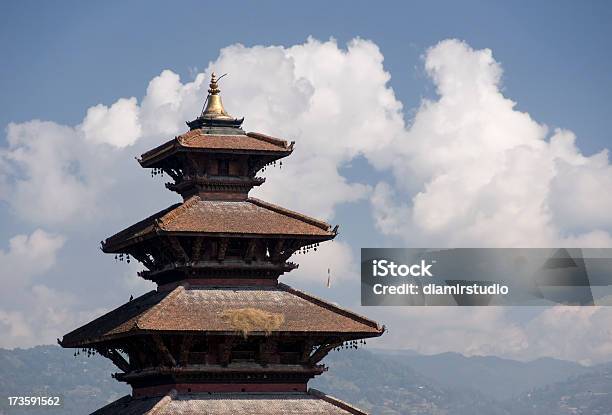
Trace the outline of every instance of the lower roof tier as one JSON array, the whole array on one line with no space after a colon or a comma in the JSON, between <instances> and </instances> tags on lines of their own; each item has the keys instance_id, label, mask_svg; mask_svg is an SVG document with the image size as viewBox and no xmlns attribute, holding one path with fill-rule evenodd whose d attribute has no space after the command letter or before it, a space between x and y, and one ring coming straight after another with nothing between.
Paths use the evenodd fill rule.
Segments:
<instances>
[{"instance_id":1,"label":"lower roof tier","mask_svg":"<svg viewBox=\"0 0 612 415\"><path fill-rule=\"evenodd\" d=\"M278 282L276 286L197 286L186 284L165 291L152 291L137 298L83 326L65 335L60 344L64 347L88 347L139 334L153 334L176 333L216 335L268 335L273 334L311 336L336 336L346 338L363 338L380 336L385 330L375 322Z\"/></svg>"},{"instance_id":2,"label":"lower roof tier","mask_svg":"<svg viewBox=\"0 0 612 415\"><path fill-rule=\"evenodd\" d=\"M239 236L259 235L264 236L289 236L299 238L312 238L321 241L333 238L337 232L327 223L287 209L253 198L238 201L216 200L206 200L195 194L183 203L176 204L145 219L108 238L102 245L104 253L123 253L127 247L158 234L234 235Z\"/></svg>"},{"instance_id":3,"label":"lower roof tier","mask_svg":"<svg viewBox=\"0 0 612 415\"><path fill-rule=\"evenodd\" d=\"M308 392L249 393L179 393L173 391L165 395L153 397L134 398L128 395L96 411L92 415L120 414L125 415L177 415L232 415L236 414L251 415L363 415L367 414L344 402L311 388Z\"/></svg>"}]
</instances>

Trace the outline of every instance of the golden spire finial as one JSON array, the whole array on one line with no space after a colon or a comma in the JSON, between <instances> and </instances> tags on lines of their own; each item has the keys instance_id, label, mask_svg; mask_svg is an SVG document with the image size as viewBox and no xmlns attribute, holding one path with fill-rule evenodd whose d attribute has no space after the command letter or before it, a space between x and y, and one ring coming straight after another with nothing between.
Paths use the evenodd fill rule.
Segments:
<instances>
[{"instance_id":1,"label":"golden spire finial","mask_svg":"<svg viewBox=\"0 0 612 415\"><path fill-rule=\"evenodd\" d=\"M209 86L210 89L208 90L209 94L213 95L217 95L220 91L218 88L217 79L215 73L213 72L211 76L211 80Z\"/></svg>"},{"instance_id":2,"label":"golden spire finial","mask_svg":"<svg viewBox=\"0 0 612 415\"><path fill-rule=\"evenodd\" d=\"M201 116L205 118L226 119L231 119L231 117L224 109L221 99L220 94L219 96L220 91L218 87L218 80L225 76L224 74L218 79L213 71L211 76L211 80L209 86L209 94L207 100L207 104Z\"/></svg>"}]
</instances>

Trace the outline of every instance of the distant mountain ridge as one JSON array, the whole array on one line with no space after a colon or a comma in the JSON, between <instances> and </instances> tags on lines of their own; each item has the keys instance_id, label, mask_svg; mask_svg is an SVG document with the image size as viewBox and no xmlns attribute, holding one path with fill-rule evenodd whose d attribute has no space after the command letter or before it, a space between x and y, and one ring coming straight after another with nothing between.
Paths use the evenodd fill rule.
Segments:
<instances>
[{"instance_id":1,"label":"distant mountain ridge","mask_svg":"<svg viewBox=\"0 0 612 415\"><path fill-rule=\"evenodd\" d=\"M111 378L110 374L118 370L108 360L98 356L90 358L81 355L73 357L74 350L63 349L57 346L38 346L33 348L8 350L0 348L0 414L25 414L33 412L32 408L9 407L7 396L62 396L64 405L60 408L46 408L39 411L45 414L87 414L111 401L129 393L129 388Z\"/></svg>"},{"instance_id":2,"label":"distant mountain ridge","mask_svg":"<svg viewBox=\"0 0 612 415\"><path fill-rule=\"evenodd\" d=\"M530 362L522 362L494 357L467 357L454 353L425 356L410 351L347 350L328 355L325 363L330 367L329 371L308 384L373 413L383 415L592 415L612 414L612 366L608 364L588 368L575 363L552 359L540 359ZM73 351L53 346L40 346L30 349L0 350L0 415L31 413L32 409L8 408L7 396L48 396L63 395L65 405L59 409L45 409L45 414L87 414L109 402L129 393L129 388L111 378L110 374L118 370L109 362L101 357L72 356Z\"/></svg>"},{"instance_id":3,"label":"distant mountain ridge","mask_svg":"<svg viewBox=\"0 0 612 415\"><path fill-rule=\"evenodd\" d=\"M450 352L433 355L421 355L415 352L375 350L378 355L391 356L402 356L402 360L415 370L446 387L461 390L466 387L465 379L470 379L469 388L495 399L502 400L518 396L530 390L574 376L586 373L592 369L573 362L550 358L541 358L528 362L524 362L492 356L475 356L469 357L456 353Z\"/></svg>"},{"instance_id":4,"label":"distant mountain ridge","mask_svg":"<svg viewBox=\"0 0 612 415\"><path fill-rule=\"evenodd\" d=\"M581 414L592 415L612 415L612 365L607 364L596 367L593 371L552 384L524 394L520 397L518 403L521 407L526 408L524 412L518 415L535 415L546 414L569 415Z\"/></svg>"}]
</instances>

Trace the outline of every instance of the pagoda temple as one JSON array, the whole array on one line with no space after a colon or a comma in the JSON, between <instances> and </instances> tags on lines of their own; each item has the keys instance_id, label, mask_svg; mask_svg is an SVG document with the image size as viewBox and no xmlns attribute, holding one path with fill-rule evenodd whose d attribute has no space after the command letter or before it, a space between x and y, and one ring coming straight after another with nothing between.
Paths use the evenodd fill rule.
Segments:
<instances>
[{"instance_id":1,"label":"pagoda temple","mask_svg":"<svg viewBox=\"0 0 612 415\"><path fill-rule=\"evenodd\" d=\"M154 174L165 174L172 179L165 186L180 195L183 200L121 231L102 242L102 250L120 259L134 258L145 266L140 276L157 284L157 289L136 298L64 336L59 345L88 353L97 353L111 360L121 370L112 377L131 386L133 393L98 410L93 414L249 414L364 414L350 405L307 386L308 381L326 370L321 361L332 349L356 346L368 338L380 336L385 330L375 322L279 282L279 276L298 267L289 260L292 255L312 249L336 236L338 227L249 196L249 190L265 182L257 173L292 153L295 143L257 133L246 133L241 127L243 120L228 115L223 106L216 77L213 73L205 107L200 116L188 123L189 131L143 154L138 162Z\"/></svg>"}]
</instances>

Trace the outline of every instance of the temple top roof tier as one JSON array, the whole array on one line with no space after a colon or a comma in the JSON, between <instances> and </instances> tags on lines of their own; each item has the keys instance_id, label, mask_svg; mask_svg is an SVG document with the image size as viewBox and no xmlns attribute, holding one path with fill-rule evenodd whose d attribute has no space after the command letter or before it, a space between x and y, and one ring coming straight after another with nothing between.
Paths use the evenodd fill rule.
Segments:
<instances>
[{"instance_id":1,"label":"temple top roof tier","mask_svg":"<svg viewBox=\"0 0 612 415\"><path fill-rule=\"evenodd\" d=\"M290 155L293 150L294 142L289 143L285 140L254 132L245 133L244 131L231 133L213 134L208 133L203 129L196 129L178 136L143 154L138 160L142 167L149 168L161 168L166 160L180 153L194 152L214 154L240 154L266 157L268 162Z\"/></svg>"},{"instance_id":2,"label":"temple top roof tier","mask_svg":"<svg viewBox=\"0 0 612 415\"><path fill-rule=\"evenodd\" d=\"M258 171L292 153L294 142L289 143L285 140L258 133L246 133L241 127L243 119L232 118L225 110L222 104L216 77L213 73L205 107L200 116L187 123L191 130L143 154L138 160L142 167L153 169L152 174L165 173L174 180L166 184L167 188L180 194L186 199L195 194L211 199L245 199L252 188L263 184L265 178L255 177Z\"/></svg>"}]
</instances>

